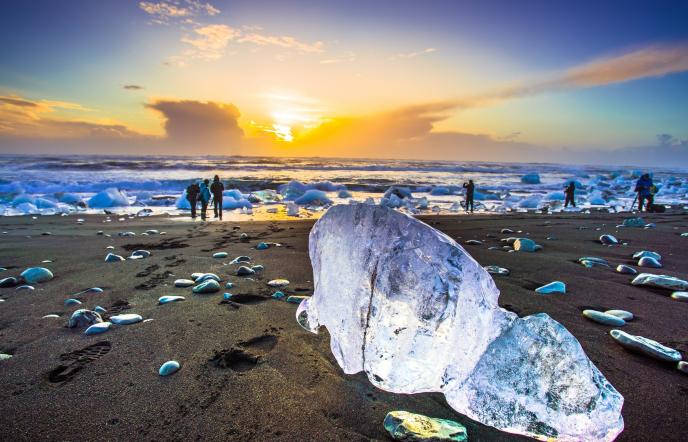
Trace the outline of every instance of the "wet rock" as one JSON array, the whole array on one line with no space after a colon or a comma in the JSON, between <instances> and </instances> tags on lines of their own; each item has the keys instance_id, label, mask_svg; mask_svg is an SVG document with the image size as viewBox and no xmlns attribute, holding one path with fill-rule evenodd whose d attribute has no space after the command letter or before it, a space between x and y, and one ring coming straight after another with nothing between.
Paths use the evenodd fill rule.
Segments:
<instances>
[{"instance_id":1,"label":"wet rock","mask_svg":"<svg viewBox=\"0 0 688 442\"><path fill-rule=\"evenodd\" d=\"M483 267L489 272L487 273L498 275L507 276L511 273L508 269L494 265L490 265Z\"/></svg>"},{"instance_id":2,"label":"wet rock","mask_svg":"<svg viewBox=\"0 0 688 442\"><path fill-rule=\"evenodd\" d=\"M609 314L595 310L591 310L586 309L582 313L584 317L593 321L604 325L613 326L623 326L626 324L625 320L614 315Z\"/></svg>"},{"instance_id":3,"label":"wet rock","mask_svg":"<svg viewBox=\"0 0 688 442\"><path fill-rule=\"evenodd\" d=\"M162 376L168 376L177 372L181 367L179 362L172 360L168 361L161 365L159 369L159 375Z\"/></svg>"},{"instance_id":4,"label":"wet rock","mask_svg":"<svg viewBox=\"0 0 688 442\"><path fill-rule=\"evenodd\" d=\"M242 266L237 269L236 274L238 276L247 276L255 274L255 271L251 268L246 266Z\"/></svg>"},{"instance_id":5,"label":"wet rock","mask_svg":"<svg viewBox=\"0 0 688 442\"><path fill-rule=\"evenodd\" d=\"M264 250L269 248L269 246L268 244L264 242L261 242L257 244L256 249L259 250Z\"/></svg>"},{"instance_id":6,"label":"wet rock","mask_svg":"<svg viewBox=\"0 0 688 442\"><path fill-rule=\"evenodd\" d=\"M90 326L85 330L84 334L87 335L91 335L100 334L105 332L109 330L112 324L111 322L100 322L102 323L97 323Z\"/></svg>"},{"instance_id":7,"label":"wet rock","mask_svg":"<svg viewBox=\"0 0 688 442\"><path fill-rule=\"evenodd\" d=\"M103 322L102 318L97 312L84 309L80 309L73 312L68 322L68 328L80 328L87 327L94 324Z\"/></svg>"},{"instance_id":8,"label":"wet rock","mask_svg":"<svg viewBox=\"0 0 688 442\"><path fill-rule=\"evenodd\" d=\"M0 280L0 288L7 288L16 286L19 282L17 278L13 277L9 277L1 279Z\"/></svg>"},{"instance_id":9,"label":"wet rock","mask_svg":"<svg viewBox=\"0 0 688 442\"><path fill-rule=\"evenodd\" d=\"M125 325L134 324L143 321L142 315L134 314L118 314L120 315L111 316L110 319L112 323L119 325Z\"/></svg>"},{"instance_id":10,"label":"wet rock","mask_svg":"<svg viewBox=\"0 0 688 442\"><path fill-rule=\"evenodd\" d=\"M615 245L619 243L618 239L612 235L608 234L604 234L599 237L600 244L601 243L605 245Z\"/></svg>"},{"instance_id":11,"label":"wet rock","mask_svg":"<svg viewBox=\"0 0 688 442\"><path fill-rule=\"evenodd\" d=\"M660 262L654 258L647 256L640 258L639 262L638 260L638 265L642 267L653 268L662 268L662 266Z\"/></svg>"},{"instance_id":12,"label":"wet rock","mask_svg":"<svg viewBox=\"0 0 688 442\"><path fill-rule=\"evenodd\" d=\"M641 228L645 226L645 222L642 218L638 217L634 218L625 218L622 225L625 227L634 227Z\"/></svg>"},{"instance_id":13,"label":"wet rock","mask_svg":"<svg viewBox=\"0 0 688 442\"><path fill-rule=\"evenodd\" d=\"M213 279L207 279L193 288L193 292L199 294L205 294L218 292L221 288L219 282Z\"/></svg>"},{"instance_id":14,"label":"wet rock","mask_svg":"<svg viewBox=\"0 0 688 442\"><path fill-rule=\"evenodd\" d=\"M632 335L622 331L614 329L610 331L610 334L615 341L624 347L630 350L641 353L659 360L670 362L679 362L682 358L681 353L672 348L664 346L656 341L640 336Z\"/></svg>"},{"instance_id":15,"label":"wet rock","mask_svg":"<svg viewBox=\"0 0 688 442\"><path fill-rule=\"evenodd\" d=\"M289 285L290 283L288 280L284 279L273 279L275 280L271 280L266 284L271 287L285 287Z\"/></svg>"},{"instance_id":16,"label":"wet rock","mask_svg":"<svg viewBox=\"0 0 688 442\"><path fill-rule=\"evenodd\" d=\"M535 289L535 292L541 294L566 293L566 286L564 282L559 281L555 281Z\"/></svg>"},{"instance_id":17,"label":"wet rock","mask_svg":"<svg viewBox=\"0 0 688 442\"><path fill-rule=\"evenodd\" d=\"M619 273L632 275L636 275L638 272L637 270L630 266L622 264L621 264L616 267L616 271Z\"/></svg>"},{"instance_id":18,"label":"wet rock","mask_svg":"<svg viewBox=\"0 0 688 442\"><path fill-rule=\"evenodd\" d=\"M180 288L184 288L193 286L196 283L192 280L188 279L178 279L174 281L174 286Z\"/></svg>"},{"instance_id":19,"label":"wet rock","mask_svg":"<svg viewBox=\"0 0 688 442\"><path fill-rule=\"evenodd\" d=\"M522 252L536 252L536 243L528 238L519 238L512 244L515 251Z\"/></svg>"},{"instance_id":20,"label":"wet rock","mask_svg":"<svg viewBox=\"0 0 688 442\"><path fill-rule=\"evenodd\" d=\"M104 308L100 306L96 306L94 310L96 312L100 314L103 314L107 312L108 311Z\"/></svg>"},{"instance_id":21,"label":"wet rock","mask_svg":"<svg viewBox=\"0 0 688 442\"><path fill-rule=\"evenodd\" d=\"M264 270L264 266L262 265L255 265L250 268L256 273L262 272Z\"/></svg>"},{"instance_id":22,"label":"wet rock","mask_svg":"<svg viewBox=\"0 0 688 442\"><path fill-rule=\"evenodd\" d=\"M684 291L677 291L673 293L672 292L671 298L675 300L684 302L688 302L688 292Z\"/></svg>"},{"instance_id":23,"label":"wet rock","mask_svg":"<svg viewBox=\"0 0 688 442\"><path fill-rule=\"evenodd\" d=\"M412 413L405 411L391 411L386 416L383 423L384 427L393 439L404 441L430 442L451 441L467 441L468 437L466 429L463 425L451 420L434 418Z\"/></svg>"},{"instance_id":24,"label":"wet rock","mask_svg":"<svg viewBox=\"0 0 688 442\"><path fill-rule=\"evenodd\" d=\"M105 258L105 262L115 262L124 261L125 259L124 257L112 253L108 253Z\"/></svg>"},{"instance_id":25,"label":"wet rock","mask_svg":"<svg viewBox=\"0 0 688 442\"><path fill-rule=\"evenodd\" d=\"M45 282L51 280L54 276L52 272L48 269L43 267L32 267L28 268L21 273L21 277L28 283L40 283Z\"/></svg>"},{"instance_id":26,"label":"wet rock","mask_svg":"<svg viewBox=\"0 0 688 442\"><path fill-rule=\"evenodd\" d=\"M198 284L204 282L208 280L214 280L218 282L218 283L222 281L222 279L217 275L213 273L203 273L205 274L201 274L194 279L195 283Z\"/></svg>"},{"instance_id":27,"label":"wet rock","mask_svg":"<svg viewBox=\"0 0 688 442\"><path fill-rule=\"evenodd\" d=\"M137 250L133 252L132 251L131 257L135 257L146 258L150 256L151 256L151 252L146 250Z\"/></svg>"},{"instance_id":28,"label":"wet rock","mask_svg":"<svg viewBox=\"0 0 688 442\"><path fill-rule=\"evenodd\" d=\"M603 313L605 313L609 315L615 316L622 319L627 322L633 320L634 316L631 312L623 310L615 309L611 310L608 310Z\"/></svg>"},{"instance_id":29,"label":"wet rock","mask_svg":"<svg viewBox=\"0 0 688 442\"><path fill-rule=\"evenodd\" d=\"M688 291L688 282L672 276L664 275L658 275L646 273L641 273L635 277L631 283L633 285L642 285L680 291Z\"/></svg>"},{"instance_id":30,"label":"wet rock","mask_svg":"<svg viewBox=\"0 0 688 442\"><path fill-rule=\"evenodd\" d=\"M659 253L650 251L641 251L633 254L633 259L639 260L640 259L645 257L649 257L654 259L658 261L661 261L661 256Z\"/></svg>"},{"instance_id":31,"label":"wet rock","mask_svg":"<svg viewBox=\"0 0 688 442\"><path fill-rule=\"evenodd\" d=\"M160 305L175 302L182 301L186 300L184 296L178 296L171 295L167 296L163 296L158 299L158 302Z\"/></svg>"}]
</instances>

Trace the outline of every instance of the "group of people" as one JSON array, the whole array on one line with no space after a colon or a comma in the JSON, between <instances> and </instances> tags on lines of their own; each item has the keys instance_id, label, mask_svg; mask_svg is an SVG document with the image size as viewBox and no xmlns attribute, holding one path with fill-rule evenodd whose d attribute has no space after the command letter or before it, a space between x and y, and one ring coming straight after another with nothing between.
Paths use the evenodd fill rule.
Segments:
<instances>
[{"instance_id":1,"label":"group of people","mask_svg":"<svg viewBox=\"0 0 688 442\"><path fill-rule=\"evenodd\" d=\"M200 184L195 182L188 186L186 190L186 197L190 204L191 208L191 216L194 220L197 215L197 206L200 201L201 207L201 219L206 221L207 215L207 208L211 201L213 202L214 217L222 220L223 193L225 189L223 184L220 180L218 175L215 175L212 183L207 179L203 180Z\"/></svg>"}]
</instances>

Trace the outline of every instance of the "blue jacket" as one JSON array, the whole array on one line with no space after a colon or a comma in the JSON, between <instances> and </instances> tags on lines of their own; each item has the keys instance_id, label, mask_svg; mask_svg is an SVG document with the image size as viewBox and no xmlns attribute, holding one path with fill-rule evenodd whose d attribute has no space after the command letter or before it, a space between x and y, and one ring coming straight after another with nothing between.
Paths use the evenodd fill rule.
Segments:
<instances>
[{"instance_id":1,"label":"blue jacket","mask_svg":"<svg viewBox=\"0 0 688 442\"><path fill-rule=\"evenodd\" d=\"M200 198L202 202L206 203L210 201L211 195L210 191L208 187L205 183L201 183L200 187L201 191L200 194Z\"/></svg>"},{"instance_id":2,"label":"blue jacket","mask_svg":"<svg viewBox=\"0 0 688 442\"><path fill-rule=\"evenodd\" d=\"M640 195L644 197L652 195L651 194L650 188L653 184L652 178L648 178L642 177L637 181L636 186L636 190Z\"/></svg>"}]
</instances>

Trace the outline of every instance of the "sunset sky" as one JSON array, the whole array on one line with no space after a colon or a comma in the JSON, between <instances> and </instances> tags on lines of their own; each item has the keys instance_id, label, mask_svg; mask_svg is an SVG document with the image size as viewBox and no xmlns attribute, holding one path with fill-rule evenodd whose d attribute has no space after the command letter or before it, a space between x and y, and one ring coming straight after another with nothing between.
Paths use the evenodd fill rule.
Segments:
<instances>
[{"instance_id":1,"label":"sunset sky","mask_svg":"<svg viewBox=\"0 0 688 442\"><path fill-rule=\"evenodd\" d=\"M688 158L688 2L646 1L565 2L561 1L241 1L201 0L137 1L118 0L60 1L4 0L0 8L0 153L145 153L363 157L474 160L598 162L639 161L646 155L659 164Z\"/></svg>"}]
</instances>

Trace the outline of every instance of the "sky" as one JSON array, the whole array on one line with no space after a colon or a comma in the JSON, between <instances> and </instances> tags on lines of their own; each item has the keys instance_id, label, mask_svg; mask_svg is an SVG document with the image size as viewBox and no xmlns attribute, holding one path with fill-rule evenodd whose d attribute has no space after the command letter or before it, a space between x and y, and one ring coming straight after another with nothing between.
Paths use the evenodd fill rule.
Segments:
<instances>
[{"instance_id":1,"label":"sky","mask_svg":"<svg viewBox=\"0 0 688 442\"><path fill-rule=\"evenodd\" d=\"M264 155L629 164L688 165L688 1L435 1L342 1L107 0L71 1L3 0L0 13L0 153L101 154Z\"/></svg>"}]
</instances>

